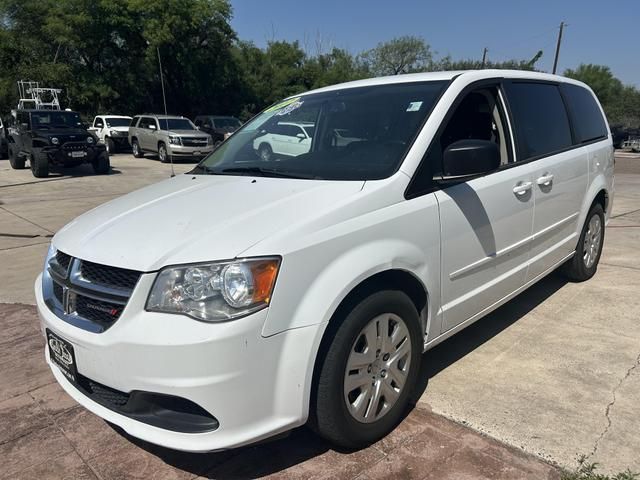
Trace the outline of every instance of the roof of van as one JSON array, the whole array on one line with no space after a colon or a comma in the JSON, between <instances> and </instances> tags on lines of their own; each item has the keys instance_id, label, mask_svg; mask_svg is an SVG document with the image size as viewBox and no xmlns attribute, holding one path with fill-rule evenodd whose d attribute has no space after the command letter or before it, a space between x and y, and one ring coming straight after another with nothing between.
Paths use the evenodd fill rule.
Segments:
<instances>
[{"instance_id":1,"label":"roof of van","mask_svg":"<svg viewBox=\"0 0 640 480\"><path fill-rule=\"evenodd\" d=\"M538 80L571 83L579 85L584 85L583 83L566 77L544 73L520 70L487 69L479 70L448 71L405 74L359 80L338 84L309 91L303 94L326 92L339 89L412 82L441 81L449 81L460 76L468 77L472 80L480 80L484 78L512 78Z\"/></svg>"}]
</instances>

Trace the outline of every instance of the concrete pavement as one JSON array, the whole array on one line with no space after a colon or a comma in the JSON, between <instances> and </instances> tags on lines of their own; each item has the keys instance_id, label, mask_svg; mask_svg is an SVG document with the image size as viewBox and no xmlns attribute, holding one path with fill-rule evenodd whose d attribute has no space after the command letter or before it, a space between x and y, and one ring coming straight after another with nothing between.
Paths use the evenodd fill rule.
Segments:
<instances>
[{"instance_id":1,"label":"concrete pavement","mask_svg":"<svg viewBox=\"0 0 640 480\"><path fill-rule=\"evenodd\" d=\"M454 429L452 450L433 465L447 464L446 474L459 473L458 477L519 478L558 474L546 465L503 446L517 470L508 470L504 459L485 469L459 470L481 454L456 441L468 437L473 445L481 445L486 438L449 422L444 423L437 413L484 433L515 448L567 467L575 466L577 456L583 454L600 463L605 471L640 470L640 424L636 401L640 393L640 298L640 256L637 251L640 234L640 156L618 159L613 218L606 233L604 254L596 278L581 284L568 284L559 276L548 277L489 316L427 353L424 358L420 402L414 414L422 426ZM169 167L151 159L136 159L124 154L111 158L116 173L105 177L92 176L90 168L73 172L73 176L36 181L28 171L11 171L6 161L0 162L0 262L4 276L0 291L0 302L33 304L33 281L40 269L51 234L80 213L134 189L169 176ZM25 328L22 321L15 321L1 342L12 341L20 356L27 348L33 373L28 380L10 380L7 373L20 366L0 361L0 382L5 396L0 404L0 418L5 410L28 426L29 434L58 425L53 417L48 422L30 423L39 409L60 408L69 401L49 381L42 368L41 347L29 339L26 346L11 339ZM376 456L369 469L348 470L345 476L376 479L393 474L419 479L427 472L423 449L441 448L412 434L396 453L375 447L378 451L359 454ZM294 459L271 472L301 477L323 463L319 458L331 458L330 462L362 462L361 457L323 452L310 455L297 453L298 441L283 446L275 456L294 450ZM89 465L88 479L102 471L86 462L92 459L76 449L56 456L56 465L79 467ZM132 457L160 468L156 458L171 466L154 448L147 448ZM33 395L43 387L53 406L44 408ZM300 448L313 451L319 440L306 439ZM34 325L32 309L19 314ZM396 470L406 463L415 464L418 470ZM26 468L27 457L17 456L16 465ZM517 458L529 459L525 470L519 469ZM14 444L8 437L0 435L0 446ZM176 165L176 172L186 172L192 165ZM244 478L237 473L220 477ZM0 315L12 307L0 307ZM8 458L0 447L0 459ZM426 437L437 436L431 428ZM535 476L529 469L538 464ZM436 478L446 478L443 470Z\"/></svg>"}]
</instances>

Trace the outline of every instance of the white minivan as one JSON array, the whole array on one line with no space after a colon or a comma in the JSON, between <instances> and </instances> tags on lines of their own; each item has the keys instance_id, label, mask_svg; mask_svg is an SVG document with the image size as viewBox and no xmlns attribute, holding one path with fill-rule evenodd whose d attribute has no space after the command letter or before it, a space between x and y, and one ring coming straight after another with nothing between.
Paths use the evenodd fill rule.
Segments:
<instances>
[{"instance_id":1,"label":"white minivan","mask_svg":"<svg viewBox=\"0 0 640 480\"><path fill-rule=\"evenodd\" d=\"M236 447L264 439L306 423L334 444L353 449L372 443L392 430L402 417L418 375L421 354L498 307L559 266L573 281L585 281L595 274L613 201L613 144L602 109L592 91L582 83L557 76L528 72L484 70L480 71L414 74L357 81L316 90L282 101L256 116L189 172L120 197L77 218L55 234L42 273L35 284L37 304L47 342L46 358L58 382L77 402L138 438L183 451L210 451ZM260 158L254 140L283 124L314 124L310 146L296 155Z\"/></svg>"}]
</instances>

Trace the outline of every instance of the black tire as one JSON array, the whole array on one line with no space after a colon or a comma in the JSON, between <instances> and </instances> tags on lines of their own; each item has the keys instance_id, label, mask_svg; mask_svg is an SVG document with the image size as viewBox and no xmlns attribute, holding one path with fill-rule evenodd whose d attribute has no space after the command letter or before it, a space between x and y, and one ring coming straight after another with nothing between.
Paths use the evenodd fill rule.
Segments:
<instances>
[{"instance_id":1,"label":"black tire","mask_svg":"<svg viewBox=\"0 0 640 480\"><path fill-rule=\"evenodd\" d=\"M110 138L106 138L105 140L106 152L110 155L117 153L117 149L114 141Z\"/></svg>"},{"instance_id":2,"label":"black tire","mask_svg":"<svg viewBox=\"0 0 640 480\"><path fill-rule=\"evenodd\" d=\"M310 413L310 425L318 434L336 445L351 449L364 447L373 443L391 432L403 418L418 376L423 343L419 319L415 306L406 294L400 291L386 290L371 294L357 303L339 318L333 319L337 322L335 330L328 332L331 343L324 347L326 353L323 358L319 357ZM358 390L349 393L345 391L345 383L347 363L351 352L362 338L361 334L366 326L377 317L387 313L395 315L403 320L408 333L405 342L410 342L411 352L407 355L411 362L407 365L406 380L395 402L383 415L369 423L364 423L351 414L347 405L347 397ZM372 369L360 370L366 378L368 390L368 374L374 375L379 364ZM368 405L372 405L371 400L366 400ZM374 352L377 358L380 350ZM385 375L383 369L380 375ZM384 397L378 402L378 407Z\"/></svg>"},{"instance_id":3,"label":"black tire","mask_svg":"<svg viewBox=\"0 0 640 480\"><path fill-rule=\"evenodd\" d=\"M9 162L13 169L25 169L25 159L23 156L19 156L12 145L10 144L8 148Z\"/></svg>"},{"instance_id":4,"label":"black tire","mask_svg":"<svg viewBox=\"0 0 640 480\"><path fill-rule=\"evenodd\" d=\"M264 143L262 144L261 144L258 150L258 154L261 160L267 162L273 159L273 151L270 145Z\"/></svg>"},{"instance_id":5,"label":"black tire","mask_svg":"<svg viewBox=\"0 0 640 480\"><path fill-rule=\"evenodd\" d=\"M49 173L49 162L47 153L37 152L33 152L30 157L30 163L32 174L37 178L44 178L48 177Z\"/></svg>"},{"instance_id":6,"label":"black tire","mask_svg":"<svg viewBox=\"0 0 640 480\"><path fill-rule=\"evenodd\" d=\"M95 173L102 175L110 173L110 161L108 153L105 151L99 154L97 158L93 160L92 165Z\"/></svg>"},{"instance_id":7,"label":"black tire","mask_svg":"<svg viewBox=\"0 0 640 480\"><path fill-rule=\"evenodd\" d=\"M161 162L163 163L167 163L171 162L171 155L169 154L165 144L161 141L158 146L158 156Z\"/></svg>"},{"instance_id":8,"label":"black tire","mask_svg":"<svg viewBox=\"0 0 640 480\"><path fill-rule=\"evenodd\" d=\"M604 211L601 203L596 203L591 208L586 218L576 249L575 255L561 267L561 273L571 280L577 282L585 281L591 278L595 275L603 248L605 231L604 216ZM586 261L588 246L584 244L588 234L593 238L593 233L589 230L595 216L599 221L599 241L597 251L592 254L592 263Z\"/></svg>"},{"instance_id":9,"label":"black tire","mask_svg":"<svg viewBox=\"0 0 640 480\"><path fill-rule=\"evenodd\" d=\"M133 156L136 158L142 158L144 155L143 151L141 150L137 139L133 139L131 144Z\"/></svg>"}]
</instances>

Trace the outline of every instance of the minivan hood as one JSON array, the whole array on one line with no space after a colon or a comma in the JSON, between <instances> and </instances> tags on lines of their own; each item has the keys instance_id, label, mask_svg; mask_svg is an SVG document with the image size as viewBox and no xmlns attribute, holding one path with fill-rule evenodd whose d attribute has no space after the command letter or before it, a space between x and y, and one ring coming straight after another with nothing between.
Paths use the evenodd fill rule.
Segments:
<instances>
[{"instance_id":1,"label":"minivan hood","mask_svg":"<svg viewBox=\"0 0 640 480\"><path fill-rule=\"evenodd\" d=\"M67 254L97 263L144 271L155 271L166 265L232 259L262 240L284 229L305 221L321 206L325 210L360 192L364 181L322 181L241 176L198 175L183 174L131 193L100 206L82 215L61 229L53 239L54 246Z\"/></svg>"}]
</instances>

